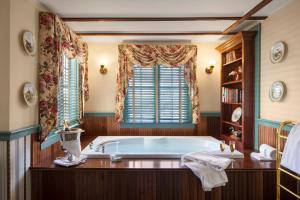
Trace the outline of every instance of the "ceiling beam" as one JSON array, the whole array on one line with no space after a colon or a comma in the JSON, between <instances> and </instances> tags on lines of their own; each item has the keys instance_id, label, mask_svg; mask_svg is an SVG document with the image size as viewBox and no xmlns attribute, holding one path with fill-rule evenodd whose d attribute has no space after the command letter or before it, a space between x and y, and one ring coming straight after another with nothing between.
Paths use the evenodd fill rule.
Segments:
<instances>
[{"instance_id":1,"label":"ceiling beam","mask_svg":"<svg viewBox=\"0 0 300 200\"><path fill-rule=\"evenodd\" d=\"M239 19L234 23L227 28L223 31L224 34L228 34L229 33L235 29L245 21L250 19L252 16L253 15L264 7L272 1L273 0L263 0L248 12L240 19Z\"/></svg>"},{"instance_id":2,"label":"ceiling beam","mask_svg":"<svg viewBox=\"0 0 300 200\"><path fill-rule=\"evenodd\" d=\"M239 20L243 18L241 17L117 17L119 18L113 17L66 17L61 19L66 22L122 22L143 21L209 21L228 20ZM267 18L267 16L256 16L252 17L249 17L248 20L263 20Z\"/></svg>"},{"instance_id":3,"label":"ceiling beam","mask_svg":"<svg viewBox=\"0 0 300 200\"><path fill-rule=\"evenodd\" d=\"M194 36L201 35L232 35L237 33L234 33L224 34L221 32L171 32L167 33L163 32L155 32L151 33L147 32L124 32L120 33L114 32L78 32L75 34L82 36L177 36L194 35Z\"/></svg>"}]
</instances>

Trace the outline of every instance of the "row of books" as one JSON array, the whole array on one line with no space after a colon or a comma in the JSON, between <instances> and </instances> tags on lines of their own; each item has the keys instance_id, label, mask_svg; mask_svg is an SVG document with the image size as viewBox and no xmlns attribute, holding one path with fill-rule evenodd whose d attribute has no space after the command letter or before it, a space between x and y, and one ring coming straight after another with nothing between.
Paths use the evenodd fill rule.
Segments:
<instances>
[{"instance_id":1,"label":"row of books","mask_svg":"<svg viewBox=\"0 0 300 200\"><path fill-rule=\"evenodd\" d=\"M228 63L236 60L237 59L236 56L235 51L230 51L232 52L229 52L225 55L226 63Z\"/></svg>"},{"instance_id":2,"label":"row of books","mask_svg":"<svg viewBox=\"0 0 300 200\"><path fill-rule=\"evenodd\" d=\"M241 103L242 101L242 90L240 89L233 89L222 87L222 102L227 103Z\"/></svg>"}]
</instances>

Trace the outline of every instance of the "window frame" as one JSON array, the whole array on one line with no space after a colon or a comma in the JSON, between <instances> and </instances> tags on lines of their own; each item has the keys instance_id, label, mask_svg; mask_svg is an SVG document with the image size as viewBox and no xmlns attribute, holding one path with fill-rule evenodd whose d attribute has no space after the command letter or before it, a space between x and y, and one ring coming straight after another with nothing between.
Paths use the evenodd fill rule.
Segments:
<instances>
[{"instance_id":1,"label":"window frame","mask_svg":"<svg viewBox=\"0 0 300 200\"><path fill-rule=\"evenodd\" d=\"M188 122L179 122L161 123L159 119L160 115L159 106L159 98L160 98L159 94L160 88L159 90L160 72L160 67L163 67L163 65L156 65L154 66L153 66L155 73L154 77L155 97L155 106L154 104L155 110L155 122L153 123L140 123L126 122L124 117L122 124L121 122L121 128L194 128L195 126L192 122L192 104L189 94L189 102L187 106L188 108ZM126 95L124 105L124 113L122 114L125 114L126 110L126 106L128 105L127 98L128 93Z\"/></svg>"}]
</instances>

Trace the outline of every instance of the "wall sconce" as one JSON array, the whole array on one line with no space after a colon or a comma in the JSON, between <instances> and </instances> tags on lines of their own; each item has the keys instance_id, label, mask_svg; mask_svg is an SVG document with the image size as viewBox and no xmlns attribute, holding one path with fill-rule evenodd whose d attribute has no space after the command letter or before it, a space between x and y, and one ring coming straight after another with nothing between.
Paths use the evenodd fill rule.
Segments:
<instances>
[{"instance_id":1,"label":"wall sconce","mask_svg":"<svg viewBox=\"0 0 300 200\"><path fill-rule=\"evenodd\" d=\"M207 74L211 74L212 73L215 66L216 62L215 60L210 60L209 63L209 67L205 68L205 70Z\"/></svg>"},{"instance_id":2,"label":"wall sconce","mask_svg":"<svg viewBox=\"0 0 300 200\"><path fill-rule=\"evenodd\" d=\"M103 75L107 74L108 70L107 67L106 69L104 65L100 65L100 70L99 70L102 75Z\"/></svg>"}]
</instances>

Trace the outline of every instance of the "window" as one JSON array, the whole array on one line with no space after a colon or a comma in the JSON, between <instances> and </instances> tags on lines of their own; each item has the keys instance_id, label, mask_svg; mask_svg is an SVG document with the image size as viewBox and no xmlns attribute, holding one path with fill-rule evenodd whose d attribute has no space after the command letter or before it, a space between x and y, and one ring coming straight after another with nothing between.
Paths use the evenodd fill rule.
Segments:
<instances>
[{"instance_id":1,"label":"window","mask_svg":"<svg viewBox=\"0 0 300 200\"><path fill-rule=\"evenodd\" d=\"M184 66L178 67L165 67L160 65L158 66L149 68L145 67L134 66L134 77L130 80L125 100L124 119L124 123L149 123L156 124L179 123L191 123L191 104L188 87L184 78Z\"/></svg>"},{"instance_id":2,"label":"window","mask_svg":"<svg viewBox=\"0 0 300 200\"><path fill-rule=\"evenodd\" d=\"M58 106L58 120L57 127L61 127L63 124L64 120L72 124L79 121L79 80L78 63L76 59L70 59L66 56L63 56L62 60L63 64L63 70L59 80Z\"/></svg>"}]
</instances>

